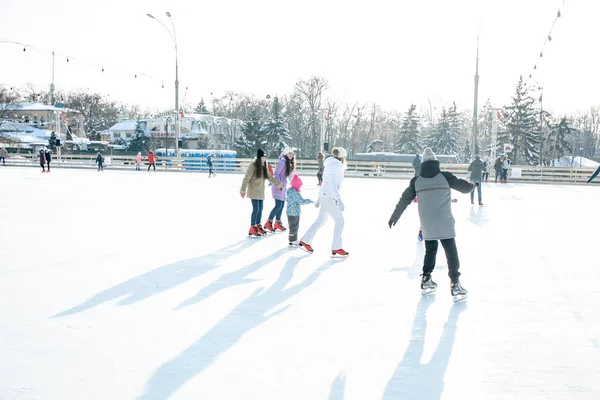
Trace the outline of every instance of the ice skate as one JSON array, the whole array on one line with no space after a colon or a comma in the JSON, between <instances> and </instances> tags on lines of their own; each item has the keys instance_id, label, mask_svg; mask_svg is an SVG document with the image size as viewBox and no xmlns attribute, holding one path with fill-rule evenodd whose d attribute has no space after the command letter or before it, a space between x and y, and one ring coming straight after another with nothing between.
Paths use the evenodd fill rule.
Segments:
<instances>
[{"instance_id":1,"label":"ice skate","mask_svg":"<svg viewBox=\"0 0 600 400\"><path fill-rule=\"evenodd\" d=\"M256 227L256 229L260 236L261 235L266 235L267 233L263 228L261 224L257 224Z\"/></svg>"},{"instance_id":2,"label":"ice skate","mask_svg":"<svg viewBox=\"0 0 600 400\"><path fill-rule=\"evenodd\" d=\"M338 249L336 250L332 250L332 254L331 257L334 258L344 258L349 256L349 252L346 251L342 249Z\"/></svg>"},{"instance_id":3,"label":"ice skate","mask_svg":"<svg viewBox=\"0 0 600 400\"><path fill-rule=\"evenodd\" d=\"M483 206L483 204L480 200L479 202L479 206Z\"/></svg>"},{"instance_id":4,"label":"ice skate","mask_svg":"<svg viewBox=\"0 0 600 400\"><path fill-rule=\"evenodd\" d=\"M458 281L451 283L451 292L453 299L454 302L458 302L466 300L467 298L468 291L464 288L462 286L459 281Z\"/></svg>"},{"instance_id":5,"label":"ice skate","mask_svg":"<svg viewBox=\"0 0 600 400\"><path fill-rule=\"evenodd\" d=\"M249 238L257 238L261 236L256 229L256 226L252 225L248 233Z\"/></svg>"},{"instance_id":6,"label":"ice skate","mask_svg":"<svg viewBox=\"0 0 600 400\"><path fill-rule=\"evenodd\" d=\"M311 254L312 254L314 250L313 249L310 245L305 243L301 241L299 243L300 248L301 248Z\"/></svg>"},{"instance_id":7,"label":"ice skate","mask_svg":"<svg viewBox=\"0 0 600 400\"><path fill-rule=\"evenodd\" d=\"M431 275L432 274L422 274L421 288L422 290L421 294L424 295L428 295L433 294L435 293L437 288L437 284L432 280Z\"/></svg>"},{"instance_id":8,"label":"ice skate","mask_svg":"<svg viewBox=\"0 0 600 400\"><path fill-rule=\"evenodd\" d=\"M275 221L274 228L275 231L283 231L281 232L288 230L282 225L281 221Z\"/></svg>"},{"instance_id":9,"label":"ice skate","mask_svg":"<svg viewBox=\"0 0 600 400\"><path fill-rule=\"evenodd\" d=\"M300 246L300 243L297 241L289 241L289 247L292 248L296 248Z\"/></svg>"},{"instance_id":10,"label":"ice skate","mask_svg":"<svg viewBox=\"0 0 600 400\"><path fill-rule=\"evenodd\" d=\"M265 224L264 229L269 232L274 232L275 230L272 224L272 222L271 220L267 220L267 222Z\"/></svg>"}]
</instances>

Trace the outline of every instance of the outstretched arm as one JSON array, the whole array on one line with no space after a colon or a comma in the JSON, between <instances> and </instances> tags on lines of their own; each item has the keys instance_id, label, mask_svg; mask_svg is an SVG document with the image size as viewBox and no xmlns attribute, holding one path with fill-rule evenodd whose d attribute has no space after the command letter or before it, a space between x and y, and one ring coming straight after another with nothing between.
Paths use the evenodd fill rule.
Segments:
<instances>
[{"instance_id":1,"label":"outstretched arm","mask_svg":"<svg viewBox=\"0 0 600 400\"><path fill-rule=\"evenodd\" d=\"M467 181L463 179L458 178L450 172L442 172L448 183L451 189L459 191L463 193L469 193L475 189L476 185Z\"/></svg>"},{"instance_id":2,"label":"outstretched arm","mask_svg":"<svg viewBox=\"0 0 600 400\"><path fill-rule=\"evenodd\" d=\"M600 165L588 180L587 183L591 182L600 172Z\"/></svg>"},{"instance_id":3,"label":"outstretched arm","mask_svg":"<svg viewBox=\"0 0 600 400\"><path fill-rule=\"evenodd\" d=\"M388 224L390 228L395 225L398 220L404 211L411 203L416 196L416 192L415 189L414 184L416 177L411 180L408 188L406 188L397 204L393 213L389 220Z\"/></svg>"}]
</instances>

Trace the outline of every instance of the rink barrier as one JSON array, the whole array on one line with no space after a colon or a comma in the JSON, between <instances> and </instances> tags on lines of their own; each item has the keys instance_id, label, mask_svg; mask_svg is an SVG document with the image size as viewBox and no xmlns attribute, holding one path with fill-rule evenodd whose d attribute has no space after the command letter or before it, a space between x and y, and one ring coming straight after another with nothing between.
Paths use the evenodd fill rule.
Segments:
<instances>
[{"instance_id":1,"label":"rink barrier","mask_svg":"<svg viewBox=\"0 0 600 400\"><path fill-rule=\"evenodd\" d=\"M509 182L571 184L584 184L596 168L543 167L537 166L513 166L509 171ZM414 176L414 169L410 163L389 162L347 161L346 176L394 179L409 179ZM207 160L194 157L180 157L176 161L174 157L170 157L166 160L159 158L156 163L157 170L179 172L208 172ZM92 169L98 168L95 161L97 155L68 155L55 156L51 163L52 168L69 168ZM239 173L244 173L253 159L231 158L213 158L213 168L214 172ZM135 161L133 156L105 155L104 169L125 170L135 170ZM6 165L40 167L37 154L10 154L6 159ZM316 160L307 160L297 159L296 163L298 172L302 174L316 174L318 170L318 164ZM467 178L470 174L467 170L468 164L440 164L441 169L452 173L462 178ZM494 182L495 173L490 171L489 182ZM142 169L149 167L145 158L142 163ZM591 184L600 184L599 180ZM277 160L270 160L271 165Z\"/></svg>"}]
</instances>

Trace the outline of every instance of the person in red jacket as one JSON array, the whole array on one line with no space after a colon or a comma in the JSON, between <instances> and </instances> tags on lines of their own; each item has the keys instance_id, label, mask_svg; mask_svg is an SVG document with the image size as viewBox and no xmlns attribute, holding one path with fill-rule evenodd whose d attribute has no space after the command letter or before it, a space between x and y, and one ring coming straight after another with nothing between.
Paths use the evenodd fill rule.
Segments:
<instances>
[{"instance_id":1,"label":"person in red jacket","mask_svg":"<svg viewBox=\"0 0 600 400\"><path fill-rule=\"evenodd\" d=\"M148 172L149 172L151 167L153 168L156 173L155 161L156 163L156 157L152 150L150 150L148 156L148 164L149 164L148 168Z\"/></svg>"}]
</instances>

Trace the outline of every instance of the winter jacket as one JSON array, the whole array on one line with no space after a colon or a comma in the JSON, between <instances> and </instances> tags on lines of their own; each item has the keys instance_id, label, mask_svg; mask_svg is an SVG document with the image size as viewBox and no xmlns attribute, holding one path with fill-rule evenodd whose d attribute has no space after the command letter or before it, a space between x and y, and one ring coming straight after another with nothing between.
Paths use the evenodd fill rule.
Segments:
<instances>
[{"instance_id":1,"label":"winter jacket","mask_svg":"<svg viewBox=\"0 0 600 400\"><path fill-rule=\"evenodd\" d=\"M45 158L48 164L50 163L52 159L51 154L51 153L48 149L45 153Z\"/></svg>"},{"instance_id":2,"label":"winter jacket","mask_svg":"<svg viewBox=\"0 0 600 400\"><path fill-rule=\"evenodd\" d=\"M135 160L137 164L141 164L142 160L142 156L141 155L137 155L135 159Z\"/></svg>"},{"instance_id":3,"label":"winter jacket","mask_svg":"<svg viewBox=\"0 0 600 400\"><path fill-rule=\"evenodd\" d=\"M314 202L309 199L304 199L298 191L294 188L289 188L286 195L287 199L286 208L286 215L291 216L300 216L301 212L301 205L309 204Z\"/></svg>"},{"instance_id":4,"label":"winter jacket","mask_svg":"<svg viewBox=\"0 0 600 400\"><path fill-rule=\"evenodd\" d=\"M502 162L501 158L498 158L495 160L494 169L497 171L502 169Z\"/></svg>"},{"instance_id":5,"label":"winter jacket","mask_svg":"<svg viewBox=\"0 0 600 400\"><path fill-rule=\"evenodd\" d=\"M45 154L44 150L40 150L39 154L38 155L40 161L40 165L45 165L46 160L45 159Z\"/></svg>"},{"instance_id":6,"label":"winter jacket","mask_svg":"<svg viewBox=\"0 0 600 400\"><path fill-rule=\"evenodd\" d=\"M482 178L482 174L485 169L486 171L486 168L484 162L479 158L477 156L469 166L467 170L471 172L470 176L470 180L472 181L481 182Z\"/></svg>"},{"instance_id":7,"label":"winter jacket","mask_svg":"<svg viewBox=\"0 0 600 400\"><path fill-rule=\"evenodd\" d=\"M258 178L254 177L255 169L254 163L249 165L249 166L243 180L240 192L246 194L248 198L258 200L264 200L265 194L265 180L268 179L274 186L278 190L277 186L281 184L267 171L267 177L262 177Z\"/></svg>"},{"instance_id":8,"label":"winter jacket","mask_svg":"<svg viewBox=\"0 0 600 400\"><path fill-rule=\"evenodd\" d=\"M600 165L588 180L587 183L591 182L600 172Z\"/></svg>"},{"instance_id":9,"label":"winter jacket","mask_svg":"<svg viewBox=\"0 0 600 400\"><path fill-rule=\"evenodd\" d=\"M104 160L104 157L100 154L98 154L96 159L96 163L101 164L103 164Z\"/></svg>"},{"instance_id":10,"label":"winter jacket","mask_svg":"<svg viewBox=\"0 0 600 400\"><path fill-rule=\"evenodd\" d=\"M423 236L425 240L449 239L455 237L455 222L451 209L451 188L464 193L470 193L476 186L468 181L458 178L449 172L440 172L438 160L429 160L422 163L420 176L412 178L408 187L403 193L390 219L396 223L406 208L412 203L414 198L418 197L418 208Z\"/></svg>"},{"instance_id":11,"label":"winter jacket","mask_svg":"<svg viewBox=\"0 0 600 400\"><path fill-rule=\"evenodd\" d=\"M509 169L511 162L511 160L507 159L503 161L502 169Z\"/></svg>"},{"instance_id":12,"label":"winter jacket","mask_svg":"<svg viewBox=\"0 0 600 400\"><path fill-rule=\"evenodd\" d=\"M323 174L324 170L324 156L321 154L320 153L317 157L318 165L318 174Z\"/></svg>"},{"instance_id":13,"label":"winter jacket","mask_svg":"<svg viewBox=\"0 0 600 400\"><path fill-rule=\"evenodd\" d=\"M155 157L154 153L149 153L147 159L148 157L148 163L151 164L155 164L156 159L156 155Z\"/></svg>"},{"instance_id":14,"label":"winter jacket","mask_svg":"<svg viewBox=\"0 0 600 400\"><path fill-rule=\"evenodd\" d=\"M412 164L415 170L415 172L414 176L420 176L421 166L422 161L420 156L419 155L415 155L417 156L413 159Z\"/></svg>"},{"instance_id":15,"label":"winter jacket","mask_svg":"<svg viewBox=\"0 0 600 400\"><path fill-rule=\"evenodd\" d=\"M340 192L344 177L344 167L341 161L331 155L324 162L324 171L322 184L320 188L319 197L326 196L336 200L342 199Z\"/></svg>"},{"instance_id":16,"label":"winter jacket","mask_svg":"<svg viewBox=\"0 0 600 400\"><path fill-rule=\"evenodd\" d=\"M7 157L8 155L8 153L6 149L4 148L0 148L0 157Z\"/></svg>"},{"instance_id":17,"label":"winter jacket","mask_svg":"<svg viewBox=\"0 0 600 400\"><path fill-rule=\"evenodd\" d=\"M286 174L286 155L282 153L279 158L278 163L273 174L274 178L283 184L283 190L280 190L277 186L273 185L271 189L273 198L277 200L285 201L286 197L286 193L288 180Z\"/></svg>"},{"instance_id":18,"label":"winter jacket","mask_svg":"<svg viewBox=\"0 0 600 400\"><path fill-rule=\"evenodd\" d=\"M213 165L212 157L208 157L207 160L207 165L208 167L212 167Z\"/></svg>"}]
</instances>

